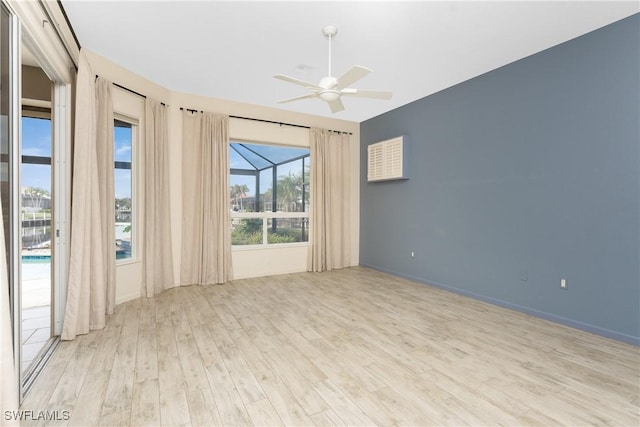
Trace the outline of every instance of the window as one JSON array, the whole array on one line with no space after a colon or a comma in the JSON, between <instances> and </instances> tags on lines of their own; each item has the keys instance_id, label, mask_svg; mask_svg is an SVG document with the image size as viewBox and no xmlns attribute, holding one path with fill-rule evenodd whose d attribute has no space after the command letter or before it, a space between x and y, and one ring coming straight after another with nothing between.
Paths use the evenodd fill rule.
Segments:
<instances>
[{"instance_id":1,"label":"window","mask_svg":"<svg viewBox=\"0 0 640 427\"><path fill-rule=\"evenodd\" d=\"M309 180L309 149L240 142L230 142L230 190L232 226L232 244L236 246L249 245L263 245L308 242Z\"/></svg>"},{"instance_id":2,"label":"window","mask_svg":"<svg viewBox=\"0 0 640 427\"><path fill-rule=\"evenodd\" d=\"M136 126L130 123L116 119L114 122L114 158L115 162L114 177L115 215L115 236L116 260L124 260L131 259L134 253L133 224L134 201L132 196L134 185L132 170L133 144Z\"/></svg>"},{"instance_id":3,"label":"window","mask_svg":"<svg viewBox=\"0 0 640 427\"><path fill-rule=\"evenodd\" d=\"M35 253L39 255L50 257L51 223L51 186L52 182L51 165L51 129L50 110L36 107L23 108L21 123L23 132L22 141L21 184L21 196L22 248L25 253Z\"/></svg>"}]
</instances>

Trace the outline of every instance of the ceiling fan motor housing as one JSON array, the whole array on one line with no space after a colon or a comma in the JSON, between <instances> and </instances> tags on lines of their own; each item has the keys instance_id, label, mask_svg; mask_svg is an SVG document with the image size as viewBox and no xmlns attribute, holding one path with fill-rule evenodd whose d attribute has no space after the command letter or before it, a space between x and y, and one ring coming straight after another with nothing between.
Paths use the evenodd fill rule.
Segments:
<instances>
[{"instance_id":1,"label":"ceiling fan motor housing","mask_svg":"<svg viewBox=\"0 0 640 427\"><path fill-rule=\"evenodd\" d=\"M327 76L323 78L320 81L318 86L327 89L333 88L337 83L337 79L331 76Z\"/></svg>"}]
</instances>

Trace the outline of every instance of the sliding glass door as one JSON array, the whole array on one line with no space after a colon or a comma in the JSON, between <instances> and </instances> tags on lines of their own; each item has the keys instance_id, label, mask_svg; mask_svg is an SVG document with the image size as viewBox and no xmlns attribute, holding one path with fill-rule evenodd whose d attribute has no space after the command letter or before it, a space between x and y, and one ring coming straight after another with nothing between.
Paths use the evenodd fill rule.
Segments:
<instances>
[{"instance_id":1,"label":"sliding glass door","mask_svg":"<svg viewBox=\"0 0 640 427\"><path fill-rule=\"evenodd\" d=\"M69 128L71 124L70 99L72 77L67 66L52 65L47 55L43 55L33 29L27 31L25 22L38 22L42 9L29 4L0 1L0 199L5 242L8 283L8 289L0 290L9 294L16 384L15 388L22 399L54 348L61 333L66 290L68 251L68 223L70 179L69 164L71 140ZM29 18L22 21L23 15Z\"/></svg>"}]
</instances>

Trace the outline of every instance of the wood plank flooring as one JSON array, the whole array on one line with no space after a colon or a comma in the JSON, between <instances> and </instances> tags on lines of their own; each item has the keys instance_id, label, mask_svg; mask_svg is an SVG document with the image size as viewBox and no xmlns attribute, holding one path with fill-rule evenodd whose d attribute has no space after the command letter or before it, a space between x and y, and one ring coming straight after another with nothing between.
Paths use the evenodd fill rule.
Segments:
<instances>
[{"instance_id":1,"label":"wood plank flooring","mask_svg":"<svg viewBox=\"0 0 640 427\"><path fill-rule=\"evenodd\" d=\"M150 299L144 298L122 304L108 320L106 328L61 344L20 408L35 411L69 411L70 420L54 422L36 421L30 425L148 425L153 426L266 425L640 425L640 349L420 284L357 267L326 273L306 273L236 281L226 285L178 287Z\"/></svg>"}]
</instances>

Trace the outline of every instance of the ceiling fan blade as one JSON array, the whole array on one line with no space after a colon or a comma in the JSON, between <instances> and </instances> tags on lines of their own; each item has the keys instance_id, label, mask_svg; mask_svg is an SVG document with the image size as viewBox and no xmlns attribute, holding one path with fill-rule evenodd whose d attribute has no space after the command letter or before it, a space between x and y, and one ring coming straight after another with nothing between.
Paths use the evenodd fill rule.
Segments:
<instances>
[{"instance_id":1,"label":"ceiling fan blade","mask_svg":"<svg viewBox=\"0 0 640 427\"><path fill-rule=\"evenodd\" d=\"M316 93L312 93L310 94L304 95L291 98L279 101L277 102L280 103L286 103L299 100L317 97L319 95Z\"/></svg>"},{"instance_id":2,"label":"ceiling fan blade","mask_svg":"<svg viewBox=\"0 0 640 427\"><path fill-rule=\"evenodd\" d=\"M320 87L315 84L296 79L285 75L279 74L272 76L277 79L303 86L307 88L317 89L321 89Z\"/></svg>"},{"instance_id":3,"label":"ceiling fan blade","mask_svg":"<svg viewBox=\"0 0 640 427\"><path fill-rule=\"evenodd\" d=\"M341 90L341 95L350 96L371 98L380 99L385 99L387 100L392 98L392 92L390 91L366 90L350 88L346 88Z\"/></svg>"},{"instance_id":4,"label":"ceiling fan blade","mask_svg":"<svg viewBox=\"0 0 640 427\"><path fill-rule=\"evenodd\" d=\"M337 98L336 100L329 102L328 103L331 109L332 113L335 113L344 110L344 106L340 98Z\"/></svg>"},{"instance_id":5,"label":"ceiling fan blade","mask_svg":"<svg viewBox=\"0 0 640 427\"><path fill-rule=\"evenodd\" d=\"M372 72L372 70L361 66L355 65L340 77L337 80L337 89L347 88L346 87L354 83L367 75Z\"/></svg>"}]
</instances>

